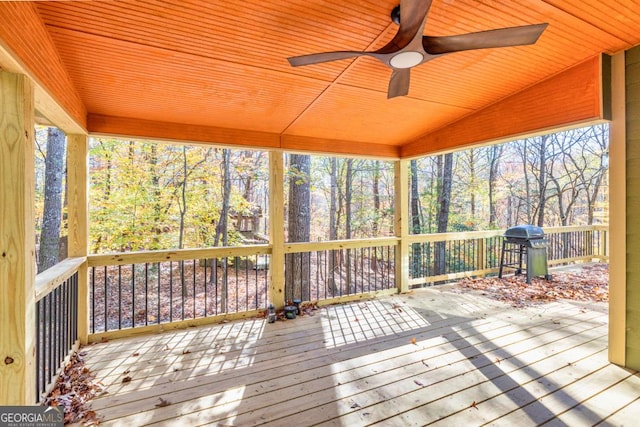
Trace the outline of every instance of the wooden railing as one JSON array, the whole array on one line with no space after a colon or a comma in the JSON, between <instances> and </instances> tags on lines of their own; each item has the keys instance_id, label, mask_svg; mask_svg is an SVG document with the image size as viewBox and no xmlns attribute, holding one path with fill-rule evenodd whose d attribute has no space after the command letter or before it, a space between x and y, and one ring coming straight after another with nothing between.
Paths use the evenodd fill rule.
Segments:
<instances>
[{"instance_id":1,"label":"wooden railing","mask_svg":"<svg viewBox=\"0 0 640 427\"><path fill-rule=\"evenodd\" d=\"M78 328L80 320L78 314L79 299L78 274L80 268L87 260L83 258L69 258L40 274L36 277L35 316L36 340L35 344L36 352L36 402L40 401L48 393L55 383L58 375L72 352L78 348Z\"/></svg>"},{"instance_id":2,"label":"wooden railing","mask_svg":"<svg viewBox=\"0 0 640 427\"><path fill-rule=\"evenodd\" d=\"M298 298L304 301L343 301L360 297L365 294L370 295L396 290L395 271L395 257L398 238L374 238L307 243L290 243L285 246L285 296L287 300Z\"/></svg>"},{"instance_id":3,"label":"wooden railing","mask_svg":"<svg viewBox=\"0 0 640 427\"><path fill-rule=\"evenodd\" d=\"M415 235L409 236L409 269L410 279L409 284L413 287L455 280L466 277L484 276L497 273L499 268L504 230L484 231ZM571 226L569 227L554 227L544 228L545 236L549 241L547 252L549 266L595 260L600 261L608 261L608 226Z\"/></svg>"},{"instance_id":4,"label":"wooden railing","mask_svg":"<svg viewBox=\"0 0 640 427\"><path fill-rule=\"evenodd\" d=\"M210 322L217 319L231 319L254 315L265 308L267 303L268 274L270 259L270 247L266 245L163 251L151 251L89 256L89 330L94 340L102 334L125 329L135 329L139 332L185 327Z\"/></svg>"},{"instance_id":5,"label":"wooden railing","mask_svg":"<svg viewBox=\"0 0 640 427\"><path fill-rule=\"evenodd\" d=\"M71 343L77 343L77 323L86 334L85 340L94 341L110 337L177 328L261 314L269 303L272 259L272 245L251 246L92 255L86 258L88 274L86 289L76 290L78 269L86 260L73 258L38 276L37 310L38 316L39 356L38 393L42 392L58 370L61 353L67 354ZM396 258L400 246L398 237L286 244L280 251L285 275L276 279L284 283L285 301L296 299L329 303L356 299L373 295L397 292L399 285ZM498 274L504 230L418 235L408 236L408 267L409 285L413 287L471 277ZM581 261L608 260L608 228L603 226L545 228L545 234L549 241L548 256L550 265ZM78 301L78 310L67 311L74 301ZM78 299L78 292L88 297ZM59 347L57 333L62 333ZM437 259L439 250L444 255Z\"/></svg>"}]
</instances>

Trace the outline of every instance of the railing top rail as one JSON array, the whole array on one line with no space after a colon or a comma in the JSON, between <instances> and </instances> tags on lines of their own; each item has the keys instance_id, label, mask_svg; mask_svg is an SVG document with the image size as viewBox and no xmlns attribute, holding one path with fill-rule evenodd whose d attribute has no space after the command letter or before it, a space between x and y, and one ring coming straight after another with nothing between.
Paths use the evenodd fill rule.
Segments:
<instances>
[{"instance_id":1,"label":"railing top rail","mask_svg":"<svg viewBox=\"0 0 640 427\"><path fill-rule=\"evenodd\" d=\"M489 230L477 231L455 232L443 233L417 234L409 235L407 240L411 243L430 242L453 240L468 240L502 236L506 230L502 229L503 230Z\"/></svg>"},{"instance_id":2,"label":"railing top rail","mask_svg":"<svg viewBox=\"0 0 640 427\"><path fill-rule=\"evenodd\" d=\"M35 281L35 300L36 302L42 299L63 282L73 275L87 259L84 257L77 257L75 258L68 258L37 275Z\"/></svg>"},{"instance_id":3,"label":"railing top rail","mask_svg":"<svg viewBox=\"0 0 640 427\"><path fill-rule=\"evenodd\" d=\"M228 257L271 254L271 245L245 245L247 246L206 248L200 249L186 249L146 251L92 255L88 255L88 264L91 267L117 265L124 265L140 263L149 263L203 259L223 258Z\"/></svg>"},{"instance_id":4,"label":"railing top rail","mask_svg":"<svg viewBox=\"0 0 640 427\"><path fill-rule=\"evenodd\" d=\"M494 237L501 237L505 233L506 229L499 229L497 230L467 231L463 232L436 233L426 234L414 234L407 237L408 243L433 242L455 240L469 240ZM547 227L542 228L546 234L581 231L600 230L608 230L608 225L603 224L599 225L589 225L569 226Z\"/></svg>"},{"instance_id":5,"label":"railing top rail","mask_svg":"<svg viewBox=\"0 0 640 427\"><path fill-rule=\"evenodd\" d=\"M380 238L350 239L351 240L338 240L319 242L309 242L287 243L284 248L284 253L294 253L341 249L348 249L383 246L393 246L397 245L400 239L396 237L382 237Z\"/></svg>"}]
</instances>

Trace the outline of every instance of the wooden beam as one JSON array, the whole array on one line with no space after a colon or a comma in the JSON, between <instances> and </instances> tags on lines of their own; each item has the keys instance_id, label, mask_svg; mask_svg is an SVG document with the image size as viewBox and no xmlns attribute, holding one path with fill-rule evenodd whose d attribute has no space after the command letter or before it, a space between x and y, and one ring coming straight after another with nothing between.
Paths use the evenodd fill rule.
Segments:
<instances>
[{"instance_id":1,"label":"wooden beam","mask_svg":"<svg viewBox=\"0 0 640 427\"><path fill-rule=\"evenodd\" d=\"M270 280L268 292L268 300L278 309L283 309L285 304L285 295L284 291L285 281L284 275L285 257L284 244L285 246L284 217L284 164L283 153L278 151L270 151L269 156L269 229L270 243L272 247L272 251L270 267Z\"/></svg>"},{"instance_id":2,"label":"wooden beam","mask_svg":"<svg viewBox=\"0 0 640 427\"><path fill-rule=\"evenodd\" d=\"M35 84L35 108L56 126L68 133L85 133L87 110L58 54L55 46L33 2L0 2L0 16L3 22L0 26L0 67L7 71L24 74L30 77Z\"/></svg>"},{"instance_id":3,"label":"wooden beam","mask_svg":"<svg viewBox=\"0 0 640 427\"><path fill-rule=\"evenodd\" d=\"M401 151L401 158L414 157L425 154L453 150L473 145L499 142L554 129L605 119L602 102L601 56L596 56L548 79L461 119L436 131L432 132L402 146Z\"/></svg>"},{"instance_id":4,"label":"wooden beam","mask_svg":"<svg viewBox=\"0 0 640 427\"><path fill-rule=\"evenodd\" d=\"M88 118L88 129L91 134L111 136L184 142L209 143L215 143L224 145L263 148L279 148L280 144L279 134L273 133L216 127L146 120L132 118L118 117L94 114L90 114Z\"/></svg>"},{"instance_id":5,"label":"wooden beam","mask_svg":"<svg viewBox=\"0 0 640 427\"><path fill-rule=\"evenodd\" d=\"M288 151L313 152L323 155L347 155L351 156L392 159L398 159L400 154L400 147L393 145L379 144L360 142L335 140L291 135L282 135L281 148Z\"/></svg>"},{"instance_id":6,"label":"wooden beam","mask_svg":"<svg viewBox=\"0 0 640 427\"><path fill-rule=\"evenodd\" d=\"M0 296L0 405L33 405L36 399L35 368L35 240L34 215L34 114L33 85L27 76L0 71Z\"/></svg>"}]
</instances>

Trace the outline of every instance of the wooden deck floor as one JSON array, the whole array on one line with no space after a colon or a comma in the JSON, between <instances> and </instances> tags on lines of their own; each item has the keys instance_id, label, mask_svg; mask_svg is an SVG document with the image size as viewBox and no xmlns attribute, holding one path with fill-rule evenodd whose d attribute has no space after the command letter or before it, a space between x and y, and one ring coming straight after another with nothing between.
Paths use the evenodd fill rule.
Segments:
<instances>
[{"instance_id":1,"label":"wooden deck floor","mask_svg":"<svg viewBox=\"0 0 640 427\"><path fill-rule=\"evenodd\" d=\"M555 426L638 425L640 414L640 374L607 363L607 305L557 302L529 309L516 309L473 293L458 294L450 285L377 300L327 307L310 316L268 324L262 318L107 342L87 347L87 362L109 392L92 403L107 425L235 425L307 426L312 425L360 426L375 424L390 426L430 425L461 426L488 425L513 426L544 425Z\"/></svg>"}]
</instances>

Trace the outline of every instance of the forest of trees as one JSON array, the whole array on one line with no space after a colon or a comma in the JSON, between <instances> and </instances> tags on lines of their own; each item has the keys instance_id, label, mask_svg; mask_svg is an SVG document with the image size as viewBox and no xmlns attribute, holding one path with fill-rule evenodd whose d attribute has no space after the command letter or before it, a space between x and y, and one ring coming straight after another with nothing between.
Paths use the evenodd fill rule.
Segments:
<instances>
[{"instance_id":1,"label":"forest of trees","mask_svg":"<svg viewBox=\"0 0 640 427\"><path fill-rule=\"evenodd\" d=\"M97 253L266 243L268 234L268 152L203 146L97 138L90 140L90 253ZM529 138L507 143L410 160L410 224L412 233L428 233L508 227L520 223L529 223L543 226L585 224L606 221L606 180L608 164L608 129L606 124ZM285 196L288 241L317 241L394 235L394 165L392 161L287 154L285 158L286 171ZM64 135L55 129L39 128L37 132L36 173L37 240L39 245L39 272L64 257L65 218Z\"/></svg>"}]
</instances>

